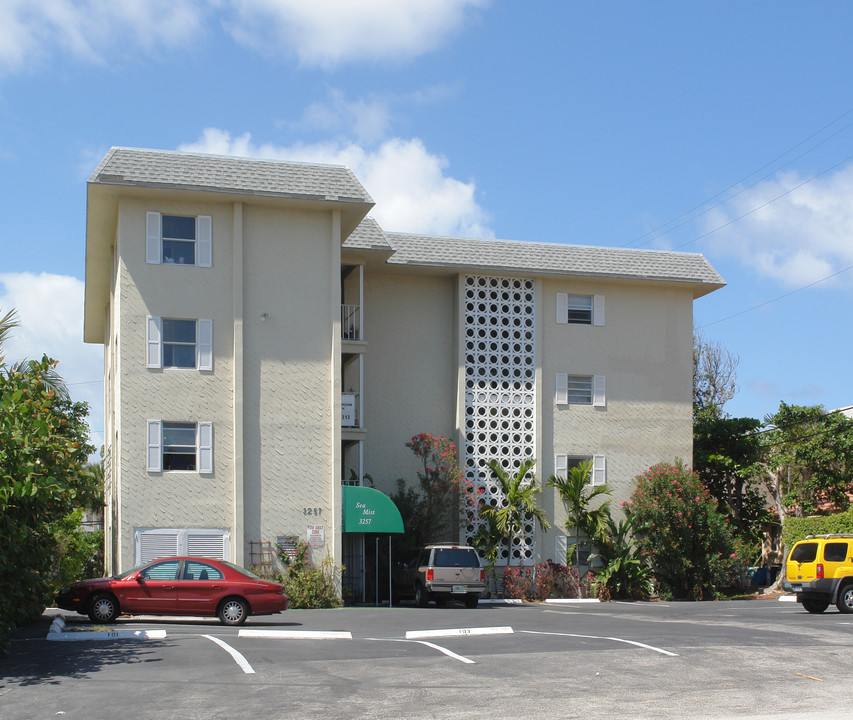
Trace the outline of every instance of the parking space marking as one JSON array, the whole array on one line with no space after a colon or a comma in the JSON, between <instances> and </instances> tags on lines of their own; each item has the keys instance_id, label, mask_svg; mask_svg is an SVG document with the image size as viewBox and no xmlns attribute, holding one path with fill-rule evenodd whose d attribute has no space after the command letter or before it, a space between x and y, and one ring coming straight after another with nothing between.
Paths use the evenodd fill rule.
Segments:
<instances>
[{"instance_id":1,"label":"parking space marking","mask_svg":"<svg viewBox=\"0 0 853 720\"><path fill-rule=\"evenodd\" d=\"M406 639L413 640L424 638L467 636L481 635L510 634L514 632L512 627L506 626L500 627L463 628L451 629L443 629L419 631L406 631Z\"/></svg>"},{"instance_id":2,"label":"parking space marking","mask_svg":"<svg viewBox=\"0 0 853 720\"><path fill-rule=\"evenodd\" d=\"M242 654L220 639L210 635L201 635L201 637L207 638L227 651L241 668L245 674L254 674L255 672L251 665Z\"/></svg>"},{"instance_id":3,"label":"parking space marking","mask_svg":"<svg viewBox=\"0 0 853 720\"><path fill-rule=\"evenodd\" d=\"M643 648L648 649L661 654L677 658L678 654L660 648L635 641L615 637L595 636L578 634L566 633L535 631L519 631L529 634L549 635L571 637L586 639L608 640L621 643L628 644Z\"/></svg>"},{"instance_id":4,"label":"parking space marking","mask_svg":"<svg viewBox=\"0 0 853 720\"><path fill-rule=\"evenodd\" d=\"M237 637L246 638L298 639L352 639L352 634L348 631L306 631L276 630L246 629L240 629Z\"/></svg>"},{"instance_id":5,"label":"parking space marking","mask_svg":"<svg viewBox=\"0 0 853 720\"><path fill-rule=\"evenodd\" d=\"M415 643L423 645L439 651L451 658L467 664L477 664L473 660L453 652L448 649L436 644L422 640L416 640L392 638L364 638L368 640L383 642L392 642Z\"/></svg>"}]
</instances>

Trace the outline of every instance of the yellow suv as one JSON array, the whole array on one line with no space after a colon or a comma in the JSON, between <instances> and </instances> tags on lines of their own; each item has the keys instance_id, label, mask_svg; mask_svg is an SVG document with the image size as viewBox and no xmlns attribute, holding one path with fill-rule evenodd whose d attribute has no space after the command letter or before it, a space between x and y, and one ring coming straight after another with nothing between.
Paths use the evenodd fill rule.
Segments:
<instances>
[{"instance_id":1,"label":"yellow suv","mask_svg":"<svg viewBox=\"0 0 853 720\"><path fill-rule=\"evenodd\" d=\"M853 534L833 534L829 535L809 536L795 544L787 560L784 587L788 590L796 593L797 601L810 613L822 613L833 602L841 613L853 613Z\"/></svg>"}]
</instances>

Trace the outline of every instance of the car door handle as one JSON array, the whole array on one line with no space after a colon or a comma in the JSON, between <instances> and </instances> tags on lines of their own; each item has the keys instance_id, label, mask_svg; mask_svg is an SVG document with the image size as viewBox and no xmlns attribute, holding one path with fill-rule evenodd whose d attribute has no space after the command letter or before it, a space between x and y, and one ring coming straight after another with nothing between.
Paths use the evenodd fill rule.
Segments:
<instances>
[{"instance_id":1,"label":"car door handle","mask_svg":"<svg viewBox=\"0 0 853 720\"><path fill-rule=\"evenodd\" d=\"M214 590L218 590L222 589L222 586L216 585L212 586L213 591Z\"/></svg>"},{"instance_id":2,"label":"car door handle","mask_svg":"<svg viewBox=\"0 0 853 720\"><path fill-rule=\"evenodd\" d=\"M165 588L163 589L169 590L173 590L177 587L174 585L167 585L163 587Z\"/></svg>"}]
</instances>

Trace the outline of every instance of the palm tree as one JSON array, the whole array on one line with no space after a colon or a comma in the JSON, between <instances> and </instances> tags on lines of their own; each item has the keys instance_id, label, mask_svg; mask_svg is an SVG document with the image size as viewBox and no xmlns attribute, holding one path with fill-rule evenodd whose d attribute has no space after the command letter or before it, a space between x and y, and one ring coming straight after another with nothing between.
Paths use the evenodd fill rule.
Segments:
<instances>
[{"instance_id":1,"label":"palm tree","mask_svg":"<svg viewBox=\"0 0 853 720\"><path fill-rule=\"evenodd\" d=\"M493 518L496 529L506 539L508 544L506 566L509 567L512 554L513 539L520 533L525 517L531 515L537 519L543 530L549 529L550 525L543 510L536 505L536 495L543 489L536 484L535 476L530 472L537 462L534 458L528 458L522 462L515 475L510 475L504 467L496 460L489 461L487 465L500 484L505 504L501 506L483 508L482 513L489 518Z\"/></svg>"},{"instance_id":2,"label":"palm tree","mask_svg":"<svg viewBox=\"0 0 853 720\"><path fill-rule=\"evenodd\" d=\"M7 365L3 354L4 344L10 335L12 330L20 325L14 308L0 318L0 372L11 374L25 374L35 372L33 364L26 359L20 360ZM40 368L38 372L39 378L46 388L54 391L57 395L65 398L69 397L68 389L60 375L55 370L56 361L51 361L51 365L48 369Z\"/></svg>"},{"instance_id":3,"label":"palm tree","mask_svg":"<svg viewBox=\"0 0 853 720\"><path fill-rule=\"evenodd\" d=\"M592 468L592 462L585 462L571 468L566 478L553 475L547 480L546 485L555 488L568 511L568 516L565 526L567 530L574 528L575 532L574 553L579 574L580 560L578 549L582 531L590 541L607 532L610 515L609 508L610 500L605 500L597 508L592 508L593 501L600 496L611 494L610 488L605 484L596 486L590 483L590 476Z\"/></svg>"}]
</instances>

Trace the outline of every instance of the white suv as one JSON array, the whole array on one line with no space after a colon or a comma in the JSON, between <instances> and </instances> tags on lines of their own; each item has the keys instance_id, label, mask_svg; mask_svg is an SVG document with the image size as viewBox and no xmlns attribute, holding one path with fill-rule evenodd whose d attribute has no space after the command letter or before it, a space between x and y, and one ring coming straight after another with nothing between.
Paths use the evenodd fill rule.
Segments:
<instances>
[{"instance_id":1,"label":"white suv","mask_svg":"<svg viewBox=\"0 0 853 720\"><path fill-rule=\"evenodd\" d=\"M443 605L449 600L457 599L463 601L467 608L477 608L479 597L486 589L485 572L481 566L476 550L472 547L441 543L443 544L430 544L413 551L399 568L395 590L399 596L413 596L418 607L425 607L431 599L438 605Z\"/></svg>"}]
</instances>

